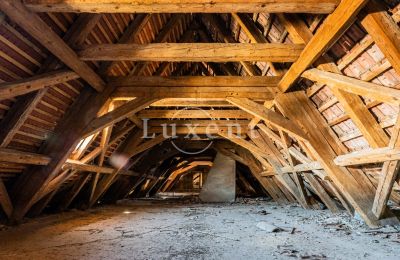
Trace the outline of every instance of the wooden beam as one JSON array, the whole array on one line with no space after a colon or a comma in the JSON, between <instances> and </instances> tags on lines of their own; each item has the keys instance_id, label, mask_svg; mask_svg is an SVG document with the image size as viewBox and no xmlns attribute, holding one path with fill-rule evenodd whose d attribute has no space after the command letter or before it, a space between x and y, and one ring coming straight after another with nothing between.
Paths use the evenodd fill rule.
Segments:
<instances>
[{"instance_id":1,"label":"wooden beam","mask_svg":"<svg viewBox=\"0 0 400 260\"><path fill-rule=\"evenodd\" d=\"M153 43L151 44L106 44L90 45L79 52L79 55L82 60L89 60L94 61L99 60L122 61L130 60L133 61L163 61L178 62L182 61L187 62L225 62L248 61L292 62L297 60L304 46L302 45L273 43L263 44L231 43Z\"/></svg>"},{"instance_id":2,"label":"wooden beam","mask_svg":"<svg viewBox=\"0 0 400 260\"><path fill-rule=\"evenodd\" d=\"M227 101L237 106L243 110L269 123L275 127L301 140L306 140L306 136L302 130L292 122L281 115L273 111L268 109L263 106L248 99L232 98L227 98Z\"/></svg>"},{"instance_id":3,"label":"wooden beam","mask_svg":"<svg viewBox=\"0 0 400 260\"><path fill-rule=\"evenodd\" d=\"M148 110L144 110L138 113L137 117L146 119L155 118L164 118L181 119L190 118L201 119L226 118L247 119L252 118L250 114L244 111L238 110L199 110L195 109L191 110L187 109L183 110L155 110L152 109Z\"/></svg>"},{"instance_id":4,"label":"wooden beam","mask_svg":"<svg viewBox=\"0 0 400 260\"><path fill-rule=\"evenodd\" d=\"M7 190L3 182L2 178L0 178L0 204L8 218L11 219L12 212L13 210L13 206Z\"/></svg>"},{"instance_id":5,"label":"wooden beam","mask_svg":"<svg viewBox=\"0 0 400 260\"><path fill-rule=\"evenodd\" d=\"M326 191L317 178L310 174L303 174L303 178L308 182L313 190L332 213L338 213L339 209L335 202Z\"/></svg>"},{"instance_id":6,"label":"wooden beam","mask_svg":"<svg viewBox=\"0 0 400 260\"><path fill-rule=\"evenodd\" d=\"M274 181L272 179L266 178L261 176L260 173L262 170L261 165L260 167L259 162L256 161L256 159L249 151L244 148L240 147L242 149L236 149L239 156L243 158L246 161L249 168L252 174L257 180L268 194L278 203L287 203L288 201L284 194Z\"/></svg>"},{"instance_id":7,"label":"wooden beam","mask_svg":"<svg viewBox=\"0 0 400 260\"><path fill-rule=\"evenodd\" d=\"M103 91L105 83L90 67L90 66L78 59L76 53L36 14L31 12L24 6L20 0L15 1L13 0L5 0L0 2L0 10L5 13L8 17L16 23L40 43L45 47L65 64L79 75L91 86L98 91Z\"/></svg>"},{"instance_id":8,"label":"wooden beam","mask_svg":"<svg viewBox=\"0 0 400 260\"><path fill-rule=\"evenodd\" d=\"M135 114L139 111L147 107L156 100L151 98L146 98L142 99L135 99L121 106L110 112L91 121L89 125L87 126L83 137L86 137L99 131L106 127L111 125L123 119Z\"/></svg>"},{"instance_id":9,"label":"wooden beam","mask_svg":"<svg viewBox=\"0 0 400 260\"><path fill-rule=\"evenodd\" d=\"M153 76L131 76L129 77L117 77L109 79L109 85L120 87L169 87L233 87L237 86L244 87L276 87L281 77L269 76L200 76L161 77Z\"/></svg>"},{"instance_id":10,"label":"wooden beam","mask_svg":"<svg viewBox=\"0 0 400 260\"><path fill-rule=\"evenodd\" d=\"M285 166L280 168L280 173L284 174L284 173L303 172L323 169L320 163L316 161L313 161L313 162L295 165L293 166Z\"/></svg>"},{"instance_id":11,"label":"wooden beam","mask_svg":"<svg viewBox=\"0 0 400 260\"><path fill-rule=\"evenodd\" d=\"M382 147L384 148L368 149L354 152L342 155L336 157L334 161L336 165L341 166L350 166L366 164L380 163L383 162L400 160L400 149L398 148Z\"/></svg>"},{"instance_id":12,"label":"wooden beam","mask_svg":"<svg viewBox=\"0 0 400 260\"><path fill-rule=\"evenodd\" d=\"M357 95L340 90L342 89L331 88L332 92L343 106L346 112L358 128L370 145L372 147L376 148L385 146L388 144L389 140L384 130L380 126L377 121L368 109L361 98ZM312 39L313 35L312 31L307 26L300 17L294 14L278 14L279 19L290 34L295 44L307 43ZM338 74L342 74L340 69L336 65L331 57L326 54L317 59L316 63L320 69ZM321 85L319 82L315 84Z\"/></svg>"},{"instance_id":13,"label":"wooden beam","mask_svg":"<svg viewBox=\"0 0 400 260\"><path fill-rule=\"evenodd\" d=\"M400 29L395 20L387 13L385 4L380 1L370 0L366 6L367 7L363 10L367 13L361 21L362 26L363 26L379 48L398 74L400 74Z\"/></svg>"},{"instance_id":14,"label":"wooden beam","mask_svg":"<svg viewBox=\"0 0 400 260\"><path fill-rule=\"evenodd\" d=\"M131 146L127 144L122 152L122 154L128 155L128 158L132 157L151 148L160 143L166 139L161 135L160 135L140 145L135 145ZM101 179L98 184L95 191L93 196L89 204L92 207L96 201L97 202L102 195L106 192L113 182L115 178L119 173L125 166L118 168L112 174ZM138 138L142 132L140 131L131 136L134 137L133 141L136 141L137 139L142 140L142 138Z\"/></svg>"},{"instance_id":15,"label":"wooden beam","mask_svg":"<svg viewBox=\"0 0 400 260\"><path fill-rule=\"evenodd\" d=\"M342 0L334 12L327 17L322 25L312 39L308 43L297 60L286 73L279 84L280 89L285 93L290 88L306 69L310 66L324 53L336 42L353 22L359 12L368 1L369 0Z\"/></svg>"},{"instance_id":16,"label":"wooden beam","mask_svg":"<svg viewBox=\"0 0 400 260\"><path fill-rule=\"evenodd\" d=\"M160 99L169 98L202 99L223 99L229 97L249 98L256 101L271 100L275 97L276 92L274 88L258 87L217 87L219 88L213 87L118 87L111 96L115 99L125 99L135 97L151 97Z\"/></svg>"},{"instance_id":17,"label":"wooden beam","mask_svg":"<svg viewBox=\"0 0 400 260\"><path fill-rule=\"evenodd\" d=\"M291 177L286 174L282 174L278 171L283 165L287 165L288 163L283 157L276 147L269 139L264 137L262 132L259 130L253 130L249 135L250 138L257 146L268 154L267 160L271 164L276 175L275 177L281 182L286 189L290 191L291 195L295 197L298 203L302 205L305 209L310 207L309 199L308 201L306 191L302 182L298 181L294 182Z\"/></svg>"},{"instance_id":18,"label":"wooden beam","mask_svg":"<svg viewBox=\"0 0 400 260\"><path fill-rule=\"evenodd\" d=\"M28 78L21 79L13 82L5 82L0 84L0 99L7 99L26 94L35 91L39 90L48 86L51 86L62 83L79 78L78 74L74 72L67 70L58 70L60 71L55 71L38 75Z\"/></svg>"},{"instance_id":19,"label":"wooden beam","mask_svg":"<svg viewBox=\"0 0 400 260\"><path fill-rule=\"evenodd\" d=\"M43 155L27 152L18 151L13 149L1 148L0 149L0 162L8 162L24 164L41 165L46 165L51 161L50 157Z\"/></svg>"},{"instance_id":20,"label":"wooden beam","mask_svg":"<svg viewBox=\"0 0 400 260\"><path fill-rule=\"evenodd\" d=\"M85 129L92 119L96 117L98 113L104 105L109 99L110 94L114 89L108 88L101 93L96 93L89 89L84 89L78 98L64 116L64 118L57 126L52 135L51 134L41 148L42 153L46 155L50 155L52 158L51 162L46 166L31 168L24 172L18 180L13 191L15 195L15 202L13 214L13 220L17 222L21 220L33 204L34 200L46 186L59 172L61 168L82 138ZM23 193L19 192L21 188L25 189Z\"/></svg>"},{"instance_id":21,"label":"wooden beam","mask_svg":"<svg viewBox=\"0 0 400 260\"><path fill-rule=\"evenodd\" d=\"M363 173L356 172L343 167L336 166L333 162L338 153L342 153L345 149L318 111L311 103L304 92L292 92L279 95L276 100L279 110L286 116L298 124L306 131L308 139L308 147L310 151L313 151L313 155L321 164L328 175L334 182L347 199L369 226L377 226L381 223L372 212L373 197L375 192L372 186L368 184L368 181Z\"/></svg>"},{"instance_id":22,"label":"wooden beam","mask_svg":"<svg viewBox=\"0 0 400 260\"><path fill-rule=\"evenodd\" d=\"M325 84L333 88L337 88L342 90L348 92L362 96L371 98L371 99L396 105L400 104L400 90L388 87L383 86L378 84L367 82L357 79L342 75L324 71L317 69L311 69L304 72L301 76L314 81L323 84Z\"/></svg>"},{"instance_id":23,"label":"wooden beam","mask_svg":"<svg viewBox=\"0 0 400 260\"><path fill-rule=\"evenodd\" d=\"M372 211L379 219L383 217L385 213L387 206L387 202L389 198L392 191L393 185L395 182L397 177L400 170L400 160L394 160L392 161L387 161L383 164L381 177L379 181L373 204ZM400 148L400 117L399 114L395 126L394 126L389 144L389 148Z\"/></svg>"},{"instance_id":24,"label":"wooden beam","mask_svg":"<svg viewBox=\"0 0 400 260\"><path fill-rule=\"evenodd\" d=\"M134 2L126 0L121 1L101 0L91 0L87 1L77 0L23 0L27 7L36 12L79 12L112 13L134 13L138 12L147 13L179 13L183 12L192 13L226 13L235 12L258 13L278 13L282 12L297 13L331 13L338 4L338 0L286 0L282 1L270 0L240 1L222 0L215 0L211 2L208 0L153 0L150 5L148 1L136 1Z\"/></svg>"},{"instance_id":25,"label":"wooden beam","mask_svg":"<svg viewBox=\"0 0 400 260\"><path fill-rule=\"evenodd\" d=\"M25 95L17 99L16 103L14 104L0 123L0 147L5 147L10 143L17 132L31 114L31 113L47 92L47 87L36 92ZM75 46L84 42L90 32L98 22L102 16L97 14L80 14L65 34L63 38L70 46ZM54 56L49 56L44 62L38 73L53 71L60 65Z\"/></svg>"}]
</instances>

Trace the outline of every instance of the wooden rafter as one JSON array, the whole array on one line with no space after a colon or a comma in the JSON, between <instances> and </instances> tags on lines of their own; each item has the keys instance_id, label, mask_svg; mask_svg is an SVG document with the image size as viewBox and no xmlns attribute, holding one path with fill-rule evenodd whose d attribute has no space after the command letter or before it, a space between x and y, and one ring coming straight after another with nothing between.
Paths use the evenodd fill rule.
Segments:
<instances>
[{"instance_id":1,"label":"wooden rafter","mask_svg":"<svg viewBox=\"0 0 400 260\"><path fill-rule=\"evenodd\" d=\"M331 88L335 96L340 102L352 120L357 126L370 145L375 148L379 147L386 146L389 138L365 105L360 97L354 94L343 91L343 89ZM313 36L312 32L298 16L293 14L278 14L279 18L292 37L295 43L307 43L311 40ZM332 58L326 54L316 60L319 69L338 74L341 74L341 70L337 67ZM322 85L319 81L316 83Z\"/></svg>"},{"instance_id":2,"label":"wooden rafter","mask_svg":"<svg viewBox=\"0 0 400 260\"><path fill-rule=\"evenodd\" d=\"M343 193L347 199L369 226L378 226L379 222L377 218L372 212L372 205L375 192L372 186L366 181L366 177L361 173L352 172L346 168L336 166L333 161L339 151L340 153L344 149L339 147L340 143L336 138L331 129L327 126L322 117L308 99L306 95L302 92L293 92L280 95L277 100L280 110L289 118L306 130L308 134L309 147L314 153L313 155L319 160L325 171ZM295 108L290 105L295 103L299 105Z\"/></svg>"},{"instance_id":3,"label":"wooden rafter","mask_svg":"<svg viewBox=\"0 0 400 260\"><path fill-rule=\"evenodd\" d=\"M364 16L361 23L366 30L383 53L395 70L396 72L400 74L400 29L395 20L388 14L384 5L380 1L374 0L370 0L366 6Z\"/></svg>"},{"instance_id":4,"label":"wooden rafter","mask_svg":"<svg viewBox=\"0 0 400 260\"><path fill-rule=\"evenodd\" d=\"M45 88L33 93L28 94L19 98L16 103L7 114L5 118L0 123L0 147L6 147L12 140L16 133L26 120L48 91ZM102 15L94 14L81 14L72 25L70 29L66 33L62 39L70 45L77 46L84 42L90 32L99 21ZM46 58L39 72L47 72L52 71L60 64L53 56Z\"/></svg>"},{"instance_id":5,"label":"wooden rafter","mask_svg":"<svg viewBox=\"0 0 400 260\"><path fill-rule=\"evenodd\" d=\"M327 17L322 25L313 37L308 43L302 52L299 58L290 68L283 77L279 85L280 89L284 92L286 92L308 67L314 63L321 55L337 41L352 23L361 9L369 0L342 0L334 12Z\"/></svg>"},{"instance_id":6,"label":"wooden rafter","mask_svg":"<svg viewBox=\"0 0 400 260\"><path fill-rule=\"evenodd\" d=\"M59 123L52 136L50 136L42 148L43 154L52 155L52 160L47 166L36 169L31 169L25 172L19 179L15 188L15 203L13 215L13 220L17 221L21 220L33 204L36 197L56 175L60 170L83 136L83 132L92 119L96 118L97 114L109 99L112 88L109 88L101 93L95 93L88 89L83 90L78 99L67 113L63 120ZM17 192L19 187L24 187L24 193ZM31 171L36 172L33 176ZM66 133L65 129L70 129Z\"/></svg>"},{"instance_id":7,"label":"wooden rafter","mask_svg":"<svg viewBox=\"0 0 400 260\"><path fill-rule=\"evenodd\" d=\"M85 63L79 60L75 52L53 31L46 24L38 15L31 12L19 1L5 0L0 2L0 10L4 12L9 17L49 50L58 58L86 81L95 89L98 91L102 91L105 85L104 81Z\"/></svg>"}]
</instances>

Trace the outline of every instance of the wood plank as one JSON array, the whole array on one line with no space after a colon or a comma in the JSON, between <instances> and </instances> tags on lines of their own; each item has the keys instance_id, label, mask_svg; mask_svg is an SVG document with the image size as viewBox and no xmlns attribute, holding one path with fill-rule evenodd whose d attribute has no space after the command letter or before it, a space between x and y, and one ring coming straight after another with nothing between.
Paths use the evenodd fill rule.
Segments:
<instances>
[{"instance_id":1,"label":"wood plank","mask_svg":"<svg viewBox=\"0 0 400 260\"><path fill-rule=\"evenodd\" d=\"M175 87L179 86L184 87L232 87L236 86L247 87L276 87L282 77L268 76L179 76L175 77L141 76L132 76L128 77L117 77L109 78L109 85L119 87L133 87L137 86L146 87Z\"/></svg>"},{"instance_id":2,"label":"wood plank","mask_svg":"<svg viewBox=\"0 0 400 260\"><path fill-rule=\"evenodd\" d=\"M379 219L383 217L385 213L387 207L387 203L389 198L392 191L393 185L397 178L400 168L400 160L396 160L392 161L387 161L383 164L382 168L381 177L379 181L373 204L372 209L373 212ZM389 148L396 149L400 148L400 116L398 115L396 123L392 132L391 138L389 144Z\"/></svg>"},{"instance_id":3,"label":"wood plank","mask_svg":"<svg viewBox=\"0 0 400 260\"><path fill-rule=\"evenodd\" d=\"M359 12L368 1L369 0L342 0L334 12L327 17L316 33L306 46L298 59L290 68L283 77L279 85L280 89L284 92L288 91L289 89L307 68L312 65L315 61L333 45L342 35L353 22Z\"/></svg>"},{"instance_id":4,"label":"wood plank","mask_svg":"<svg viewBox=\"0 0 400 260\"><path fill-rule=\"evenodd\" d=\"M366 6L364 11L367 13L361 21L362 26L363 26L379 48L398 74L400 74L400 29L395 20L387 13L386 8L382 2L374 0L370 0Z\"/></svg>"},{"instance_id":5,"label":"wood plank","mask_svg":"<svg viewBox=\"0 0 400 260\"><path fill-rule=\"evenodd\" d=\"M226 13L235 12L258 13L279 13L283 12L306 13L331 13L338 4L337 0L287 0L282 1L270 0L240 1L224 0L215 0L211 2L208 0L153 0L150 5L147 1L135 1L123 0L118 2L109 0L70 0L66 1L56 0L23 0L27 7L36 12L79 12L112 13L134 13L138 12L147 13L179 13L183 12L192 13Z\"/></svg>"},{"instance_id":6,"label":"wood plank","mask_svg":"<svg viewBox=\"0 0 400 260\"><path fill-rule=\"evenodd\" d=\"M82 60L89 60L94 61L99 60L122 61L159 61L182 62L224 62L249 61L293 62L298 58L304 46L302 45L273 43L263 44L231 43L153 43L151 44L100 44L88 46L79 52L79 55Z\"/></svg>"},{"instance_id":7,"label":"wood plank","mask_svg":"<svg viewBox=\"0 0 400 260\"><path fill-rule=\"evenodd\" d=\"M0 2L0 10L5 13L8 17L16 23L40 43L45 47L65 64L79 75L91 86L98 91L102 91L105 85L104 81L85 63L79 60L75 52L51 29L47 25L38 15L29 11L20 1L6 0Z\"/></svg>"},{"instance_id":8,"label":"wood plank","mask_svg":"<svg viewBox=\"0 0 400 260\"><path fill-rule=\"evenodd\" d=\"M306 136L302 130L289 120L275 112L266 108L263 106L248 99L238 98L227 98L227 101L235 105L254 116L259 118L269 123L275 127L301 140L306 140Z\"/></svg>"},{"instance_id":9,"label":"wood plank","mask_svg":"<svg viewBox=\"0 0 400 260\"><path fill-rule=\"evenodd\" d=\"M5 82L0 84L0 99L7 99L26 94L35 91L39 90L48 86L51 86L65 82L79 78L78 74L74 72L67 70L58 70L60 71L55 71L38 75L28 78L21 79L13 82Z\"/></svg>"},{"instance_id":10,"label":"wood plank","mask_svg":"<svg viewBox=\"0 0 400 260\"><path fill-rule=\"evenodd\" d=\"M317 69L311 69L304 72L301 76L314 81L323 84L325 84L333 88L337 88L342 90L348 92L362 96L371 98L371 99L396 105L400 104L400 90L388 87L383 86L378 84L367 82L357 79L346 76L324 71Z\"/></svg>"}]
</instances>

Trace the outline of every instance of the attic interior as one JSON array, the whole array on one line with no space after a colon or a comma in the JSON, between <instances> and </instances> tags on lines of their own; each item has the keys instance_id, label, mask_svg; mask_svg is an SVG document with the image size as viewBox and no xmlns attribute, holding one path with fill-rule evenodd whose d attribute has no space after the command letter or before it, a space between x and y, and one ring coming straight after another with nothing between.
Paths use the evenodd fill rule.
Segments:
<instances>
[{"instance_id":1,"label":"attic interior","mask_svg":"<svg viewBox=\"0 0 400 260\"><path fill-rule=\"evenodd\" d=\"M295 257L305 259L378 259L398 259L400 220L400 113L400 0L151 0L0 0L0 224L0 257L60 258L163 259L235 259L239 257L282 259ZM35 230L35 234L27 235L26 230Z\"/></svg>"}]
</instances>

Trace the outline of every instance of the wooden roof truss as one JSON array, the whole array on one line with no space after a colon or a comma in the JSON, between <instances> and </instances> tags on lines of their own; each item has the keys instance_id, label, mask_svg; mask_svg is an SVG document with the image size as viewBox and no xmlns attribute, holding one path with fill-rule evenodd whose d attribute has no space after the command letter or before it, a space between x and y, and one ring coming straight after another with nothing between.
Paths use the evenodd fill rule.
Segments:
<instances>
[{"instance_id":1,"label":"wooden roof truss","mask_svg":"<svg viewBox=\"0 0 400 260\"><path fill-rule=\"evenodd\" d=\"M18 222L27 215L38 215L49 203L65 210L77 201L89 208L102 199L111 198L107 191L113 187L119 191L112 196L116 199L170 189L180 175L197 167L211 165L212 156L205 160L193 158L183 164L163 165L182 156L172 149L168 138L162 136L162 125L171 121L178 125L179 135L187 134L184 124L197 123L196 133L202 136L208 123L213 122L222 127L212 148L248 167L251 174L277 203L298 203L305 208L319 208L321 202L334 213L342 206L351 214L358 213L370 227L398 222L387 206L388 200L400 203L398 172L400 155L399 146L400 121L398 117L400 98L400 5L397 1L353 0L212 1L200 0L154 0L150 6L143 1L75 0L2 0L0 4L0 175L0 207L11 221ZM233 139L222 130L233 121L246 130ZM154 139L143 139L143 118L147 118ZM203 141L188 141L189 147L194 147ZM176 111L182 108L188 110L176 118ZM200 107L210 115L203 116L195 107ZM121 162L109 163L118 155ZM144 164L143 160L155 160L151 165Z\"/></svg>"}]
</instances>

